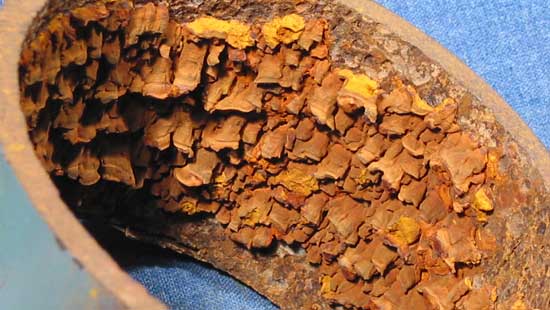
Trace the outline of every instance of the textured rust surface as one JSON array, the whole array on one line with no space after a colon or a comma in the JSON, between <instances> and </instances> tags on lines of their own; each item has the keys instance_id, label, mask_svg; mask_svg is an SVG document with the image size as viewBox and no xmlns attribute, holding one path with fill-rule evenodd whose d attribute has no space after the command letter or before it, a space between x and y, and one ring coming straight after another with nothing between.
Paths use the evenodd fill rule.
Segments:
<instances>
[{"instance_id":1,"label":"textured rust surface","mask_svg":"<svg viewBox=\"0 0 550 310\"><path fill-rule=\"evenodd\" d=\"M281 296L323 296L323 305L340 305L349 308L410 308L492 306L492 286L472 287L473 268L494 251L493 236L482 229L494 207L486 167L498 159L487 160L487 152L496 148L483 147L457 126L457 102L448 97L434 108L421 98L412 82L404 81L394 72L375 81L363 73L333 64L329 52L333 35L326 19L307 19L295 13L253 24L202 17L182 25L169 18L168 6L149 4L133 8L127 1L109 5L91 4L55 17L21 54L22 106L36 152L55 181L67 203L79 214L95 213L108 218L122 218L128 214L151 221L155 213L166 216L155 220L161 229L171 217L186 219L197 214L214 217L224 228L223 235L254 252L272 248L293 248L303 256L285 264L266 255L276 265L284 265L288 290L277 287L276 278L252 284L282 305ZM208 240L209 233L199 236L191 229L181 228L180 235L190 231L199 239ZM305 300L296 300L285 307L309 307ZM302 268L317 271L321 276L303 276ZM218 258L218 262L233 262L235 257ZM244 273L239 277L250 282L250 274Z\"/></svg>"},{"instance_id":2,"label":"textured rust surface","mask_svg":"<svg viewBox=\"0 0 550 310\"><path fill-rule=\"evenodd\" d=\"M216 221L206 219L197 221L172 223L168 229L160 229L152 233L134 230L125 226L116 226L128 237L155 244L174 251L188 255L213 266L230 274L268 298L283 309L330 309L324 299L317 293L320 288L318 268L303 263L305 258L303 252L297 254L294 249L287 247L272 248L261 252L253 253L228 238L223 229Z\"/></svg>"},{"instance_id":3,"label":"textured rust surface","mask_svg":"<svg viewBox=\"0 0 550 310\"><path fill-rule=\"evenodd\" d=\"M149 295L147 291L122 270L89 234L59 197L59 194L34 153L26 132L24 119L19 106L18 77L18 64L24 39L30 28L33 17L37 20L53 12L41 11L46 1L32 1L24 2L12 1L5 2L0 13L0 23L3 29L1 44L6 47L0 53L1 70L0 79L0 90L3 99L0 105L0 141L3 153L14 171L37 211L52 230L63 249L69 251L76 261L104 287L107 294L111 294L120 303L116 306L120 309L166 309L164 305Z\"/></svg>"},{"instance_id":4,"label":"textured rust surface","mask_svg":"<svg viewBox=\"0 0 550 310\"><path fill-rule=\"evenodd\" d=\"M550 303L548 293L543 290L547 266L543 259L548 256L547 226L548 222L548 153L531 139L531 134L514 122L514 118L504 119L509 113L492 91L480 87L464 68L450 57L438 57L438 46L428 53L429 44L416 42L420 48L413 47L386 29L378 7L368 3L363 6L373 10L360 12L372 17L366 19L338 4L301 3L297 5L285 2L267 3L259 1L253 4L208 2L183 4L177 1L170 3L170 13L183 21L189 21L202 12L215 12L215 16L251 20L253 16L271 17L297 12L309 18L319 15L328 20L334 40L330 55L334 64L365 72L376 80L389 81L391 76L399 76L419 90L420 96L433 106L449 96L458 102L458 122L464 130L474 133L476 139L489 149L487 172L491 179L490 185L495 208L481 232L474 237L478 246L490 249L496 246L497 251L484 259L471 275L473 288L480 289L488 285L496 285L497 308L507 309L513 305L545 309ZM140 223L141 219L122 217L118 219L138 230L129 234L137 238L153 241L212 263L219 268L226 270L278 303L289 296L317 295L319 275L291 249L271 249L279 255L268 253L256 257L227 240L214 223L206 219L204 225L169 217L161 219L166 225L154 226L150 223ZM247 258L247 265L232 265L231 261L221 257L223 247ZM264 270L267 263L276 274L266 274L258 279L251 279L250 270ZM460 305L466 308L476 308L476 294L470 294L471 298L462 298ZM296 298L296 303L287 307L291 309L317 302L317 297L309 299ZM296 278L275 266L289 266L288 261L301 277ZM438 295L436 288L419 288L423 295ZM329 162L325 166L332 176L340 174ZM385 127L393 133L400 124L393 122ZM419 152L412 140L408 144L408 151ZM261 153L266 156L276 156L271 147ZM93 182L97 176L86 175L84 182ZM437 60L443 68L425 56L422 52ZM317 119L326 122L325 115L317 113ZM392 30L402 34L412 33L404 27L403 32ZM118 169L124 165L115 160ZM409 197L409 202L415 204L414 197ZM483 215L477 215L478 220L484 221ZM345 119L340 117L340 124L345 124ZM412 40L420 34L413 32ZM319 301L318 307L323 307L323 301ZM263 80L271 78L266 74ZM497 237L491 241L491 234ZM448 285L442 282L438 286Z\"/></svg>"}]
</instances>

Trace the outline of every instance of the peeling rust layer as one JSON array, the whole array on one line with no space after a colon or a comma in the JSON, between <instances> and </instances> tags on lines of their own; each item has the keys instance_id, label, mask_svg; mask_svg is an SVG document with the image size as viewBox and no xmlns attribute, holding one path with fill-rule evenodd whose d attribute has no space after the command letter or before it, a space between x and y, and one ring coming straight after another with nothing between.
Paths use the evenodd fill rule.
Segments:
<instances>
[{"instance_id":1,"label":"peeling rust layer","mask_svg":"<svg viewBox=\"0 0 550 310\"><path fill-rule=\"evenodd\" d=\"M366 75L332 67L328 53L330 33L325 20L307 20L295 13L256 26L204 17L183 25L170 20L167 6L150 4L133 8L130 3L119 2L109 5L89 5L54 18L22 54L21 69L23 108L37 152L69 203L79 212L99 205L119 214L127 212L148 213L154 204L167 212L185 214L212 213L225 228L224 235L252 251L285 244L306 251L302 259L319 268L320 277L306 279L322 284L318 293L330 304L354 308L408 307L449 309L468 302L489 306L493 303L488 285L469 295L471 278L456 272L456 264L471 267L481 263L482 254L473 236L483 230L474 219L484 223L493 207L485 186L486 152L456 125L457 103L449 98L433 108L397 76L378 82ZM256 127L243 144L241 134L250 119ZM123 192L103 195L115 183ZM268 297L278 290L271 284ZM486 233L477 243L492 237ZM426 190L433 198L424 200ZM152 195L146 204L143 195Z\"/></svg>"},{"instance_id":2,"label":"peeling rust layer","mask_svg":"<svg viewBox=\"0 0 550 310\"><path fill-rule=\"evenodd\" d=\"M187 214L216 213L216 221L228 226L224 232L213 233L221 238L225 235L249 248L270 248L274 238L288 244L297 243L306 249L308 262L319 265L316 285L299 286L290 279L287 285L306 288L310 296L320 290L323 299L313 307L326 307L326 301L352 308L423 307L475 309L528 302L535 306L548 304L548 296L531 301L529 293L517 294L510 289L520 278L519 289L543 285L544 269L522 238L534 240L530 247L544 244L548 214L543 207L519 217L521 205L545 205L544 184L518 179L511 175L527 166L514 148L514 142L493 134L503 131L477 103L434 64L418 72L427 61L413 49L408 56L420 65L409 67L391 52L408 50L402 41L376 37L376 24L365 24L368 36L350 49L338 26L330 28L327 38L339 37L335 43L316 34L327 25L336 25L332 14L344 12L342 7L316 7L327 12L322 19L304 19L299 15L291 15L265 23L259 41L260 55L238 49L249 45L249 38L258 38L253 26L250 35L207 32L185 28L168 21L168 7L149 5L133 9L121 1L108 17L103 6L81 9L71 17L84 26L96 21L110 33L127 24L126 35L99 38L93 30L86 44L70 33L67 18L60 15L49 25L48 38L39 35L31 54L23 54L22 80L30 86L24 90L23 107L38 153L62 190L76 186L61 176L78 181L83 199L65 196L81 212L99 213L86 207L99 203L104 209L99 211L126 221L128 212L120 209L121 202L135 205L143 191L108 201L98 198L94 191L127 192L127 186L145 189L161 200L153 201L167 211ZM127 223L147 232L135 235L146 240L148 234L169 236L173 241L157 240L164 246L175 248L204 260L222 259L215 252L191 253L180 244L202 244L185 238L190 233L171 216L160 220L169 228L152 228L134 219ZM126 94L136 93L162 100L192 93L200 86L211 100L206 112L225 111L212 123L207 113L194 119L201 104L195 95L183 100L183 107L170 108L154 101L128 109L144 99ZM77 87L93 90L93 98L108 107L101 118L93 119L104 108L92 107L74 92L75 82L72 67L85 65L89 81ZM280 290L273 282L253 283L243 267L229 271L280 304ZM312 56L308 71L312 83L295 80L292 67L302 76L300 56L292 51L302 49ZM534 275L502 273L507 265L535 262ZM275 113L268 112L267 123L261 119L248 123L249 117L227 111L247 113L264 111L265 105ZM221 62L220 41L232 38L226 54L230 67L214 69ZM141 206L130 211L133 216L153 218L159 214ZM290 264L274 259L272 264L292 266L297 271L312 270L303 260ZM132 57L151 60L129 77ZM58 151L94 141L91 145L64 155ZM298 299L288 309L309 306L311 301ZM216 40L210 49L192 36ZM98 57L114 69L98 71ZM256 168L228 168L244 161ZM274 187L267 197L260 187L266 183ZM178 151L162 154L149 149L170 150L172 143ZM69 41L66 46L44 45L44 41L57 42ZM368 75L333 69L346 66ZM57 115L50 102L64 102ZM258 73L248 80L246 65ZM291 289L285 293L303 297L304 292ZM131 50L138 41L145 53ZM44 53L50 61L35 63ZM212 84L203 87L203 73ZM192 147L199 137L203 141L198 149ZM227 73L233 71L240 77L236 81ZM302 14L307 3L295 8ZM213 183L214 189L197 189ZM534 215L543 220L528 223ZM167 44L155 42L157 34ZM102 42L101 48L85 48ZM511 245L499 250L497 243ZM292 90L289 96L278 87ZM289 117L277 116L286 109ZM236 195L223 191L229 186ZM215 242L199 246L220 246ZM208 53L207 69L202 68ZM238 190L251 185L254 190ZM186 37L181 47L176 42Z\"/></svg>"}]
</instances>

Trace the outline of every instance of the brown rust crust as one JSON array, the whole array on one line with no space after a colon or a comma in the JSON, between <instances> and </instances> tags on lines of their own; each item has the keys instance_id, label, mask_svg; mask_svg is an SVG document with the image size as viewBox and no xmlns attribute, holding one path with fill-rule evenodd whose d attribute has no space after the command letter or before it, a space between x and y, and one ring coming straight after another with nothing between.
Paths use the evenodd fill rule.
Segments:
<instances>
[{"instance_id":1,"label":"brown rust crust","mask_svg":"<svg viewBox=\"0 0 550 310\"><path fill-rule=\"evenodd\" d=\"M320 269L320 295L331 304L360 309L389 307L450 308L469 300L488 306L492 303L487 293L468 294L470 290L488 292L491 287L471 288L471 278L457 271L457 263L467 270L481 262L482 253L473 236L483 228L479 225L493 209L484 187L487 151L456 125L457 103L449 97L434 109L396 75L376 82L367 75L333 67L328 54L330 33L325 20L307 20L295 13L268 21L259 26L204 17L183 25L169 19L168 8L165 4L132 7L130 2L90 5L56 16L22 54L21 62L22 105L37 153L74 210L97 212L95 205L111 208L116 216L140 208L144 215L155 205L168 212L185 214L214 213L230 239L251 250L288 245L306 252L303 259ZM249 120L263 125L252 143L241 142L241 132ZM446 204L423 199L426 190L439 196ZM296 132L297 124L306 122L306 132ZM425 210L438 210L442 216L435 218ZM412 143L404 143L401 138L408 134ZM404 145L417 145L412 153ZM369 139L382 142L371 147ZM87 41L93 52L88 58ZM188 141L182 153L181 140ZM109 191L117 186L125 192ZM223 83L221 94L216 85ZM206 98L208 111L202 103Z\"/></svg>"},{"instance_id":2,"label":"brown rust crust","mask_svg":"<svg viewBox=\"0 0 550 310\"><path fill-rule=\"evenodd\" d=\"M268 298L283 309L309 309L318 310L331 308L319 294L320 284L317 280L319 276L319 269L304 263L304 254L296 255L293 249L286 247L277 248L273 247L262 252L252 252L229 239L220 225L211 219L202 219L194 221L175 221L163 228L154 229L145 231L135 230L124 225L114 224L127 237L154 244L187 255L211 265L218 269L226 272Z\"/></svg>"},{"instance_id":3,"label":"brown rust crust","mask_svg":"<svg viewBox=\"0 0 550 310\"><path fill-rule=\"evenodd\" d=\"M445 81L445 73L441 73L434 83L429 77L425 76L429 80L424 81L421 73L415 76L419 72L413 72L409 71L405 76L409 75L411 83L419 88L419 94L433 105L434 99L447 97L447 95L457 98L460 104L459 114L462 118L465 114L467 117L461 119L463 127L473 129L483 129L480 133L479 138L490 146L496 152L504 152L499 150L503 145L507 148L511 146L513 148L505 151L508 158L503 159L507 171L514 171L517 162L509 162L510 158L521 159L514 154L513 146L513 142L507 141L503 144L501 140L492 138L489 133L503 131L497 126L491 125L491 121L483 118L487 114L476 106L476 103L468 101L468 96L462 96L463 93L459 86L453 85L452 81ZM500 211L497 203L496 214L500 214L507 216L511 214L517 214L517 208L513 207L519 203L527 203L530 196L526 194L529 190L536 194L535 197L539 197L541 192L544 193L544 185L534 183L525 184L518 180L511 181L505 177L500 182L493 185L495 197L499 197L503 196L501 203L513 205L508 209L503 207L503 211ZM445 156L443 152L440 160L435 159L433 163L448 170L453 178L453 182L457 191L467 192L470 182L477 182L473 174L478 173L480 168L474 164L470 172L464 173L463 169L452 170L458 164L453 162L454 155L449 155L455 152L460 152L460 148L453 152L452 146L456 143L463 145L465 143L459 143L460 139L455 141L449 144L449 150L450 154ZM536 233L534 229L535 226L530 226L529 231L533 231L533 233L521 235L516 231L525 223L525 219L518 219L518 222L513 224L519 227L506 227L507 231L501 232L496 234L498 238L504 242L511 244L519 239L527 237L537 239L537 234L545 235L545 226L548 221L547 215L542 210L539 217L543 220L538 224L536 224ZM399 117L387 118L388 123L383 122L380 127L384 134L401 135L405 129ZM385 171L384 175L385 177L384 181L392 187L397 187L399 177L399 172L391 170L393 162L388 161L387 163L381 162L376 168ZM332 114L331 110L326 110L323 105L318 108L312 108L312 112L317 121L330 127L337 125L326 115ZM81 170L81 167L95 167L95 162L88 163L85 152L82 155L84 165L77 165L73 171L85 182L91 182L98 177L86 173L78 174ZM340 174L337 167L329 161L324 163L325 168L322 175L315 175L320 178L329 177L337 179ZM124 164L115 156L108 156L100 160L105 167L115 166L117 171L123 171ZM492 283L496 280L502 286L511 285L505 279L511 275L504 275L500 278L496 277L495 279L475 278L479 281L475 284L479 289L484 283ZM360 62L361 66L366 66L365 71L373 70L373 76L380 78L380 74L389 74L390 76L396 72L382 70L375 71L378 64L369 64L369 62ZM427 286L418 289L425 296L433 296L429 300L433 303L435 298L442 293ZM135 184L135 180L128 179L128 177L121 178L105 172L103 178L113 181L120 181L124 180L128 184ZM268 148L262 149L262 155L267 158L277 157L279 153L276 148ZM430 126L438 126L443 129L446 126L444 118L433 118L427 121ZM513 188L517 190L511 193L520 198L515 198L516 200L510 201L509 195L503 194L499 196L502 188ZM157 137L153 137L153 143L155 147L164 148L163 135ZM385 268L386 262L383 261L389 258L382 257L373 259L379 269ZM192 175L198 175L200 184L204 184L208 177L198 171L192 171ZM413 150L413 152L420 152L415 141L411 138L407 150ZM505 304L515 296L509 296L510 292L505 289L503 295L506 299L502 301L501 306ZM476 305L475 299L468 298L461 301L461 305ZM418 198L402 196L403 200L407 201L416 205L419 203ZM495 226L494 222L489 221L488 227L494 231L502 227L497 221ZM182 80L189 82L182 87L194 87L195 83L192 78L186 78ZM308 153L306 148L306 152L311 160L321 160L320 156L312 153ZM462 212L464 206L459 204L453 204L454 211L458 212ZM337 64L340 56L346 57L345 53L339 54L335 51L333 56ZM117 58L111 55L108 49L104 51L108 60ZM72 56L70 60L66 60L69 62L79 63L78 56ZM266 74L259 82L270 81L270 74ZM482 213L478 213L477 218L480 221L487 220ZM512 252L503 254L506 256L515 255L514 251L519 247L514 246ZM445 240L445 236L435 235L438 242ZM441 300L435 300L435 302L444 308L446 307ZM478 259L474 257L469 257L466 261L476 262ZM396 106L394 112L398 114L402 106ZM487 122L482 124L471 121L478 119ZM545 196L543 194L541 202L532 202L536 204L542 203L544 205ZM60 92L60 99L67 99L64 93ZM491 211L482 209L485 207L479 207L477 211ZM386 56L392 60L392 55L383 55L382 58ZM369 53L372 53L371 46L368 46ZM355 54L360 55L362 51L358 50ZM510 260L512 261L521 262L521 257L517 260ZM99 99L105 98L105 100L109 100L109 97L100 97ZM437 285L447 285L443 281ZM501 257L503 262L510 261ZM412 175L416 172L409 170L410 174ZM478 244L483 244L481 240L477 240ZM474 203L474 205L482 205L482 203ZM345 65L351 65L347 60ZM485 267L490 270L495 267ZM355 60L351 60L352 67ZM490 241L487 248L491 248ZM530 218L533 215L525 215ZM526 256L523 260L529 260ZM113 92L112 88L107 90ZM503 218L498 221L505 221ZM534 244L541 244L540 240L539 242ZM542 298L543 303L546 298ZM529 281L533 282L532 277ZM48 152L47 149L42 152ZM387 104L391 105L391 101ZM392 161L392 158L387 159ZM524 165L519 163L519 166ZM323 99L321 96L319 99ZM114 163L112 166L110 163ZM413 186L409 184L407 186ZM412 189L410 192L414 192Z\"/></svg>"}]
</instances>

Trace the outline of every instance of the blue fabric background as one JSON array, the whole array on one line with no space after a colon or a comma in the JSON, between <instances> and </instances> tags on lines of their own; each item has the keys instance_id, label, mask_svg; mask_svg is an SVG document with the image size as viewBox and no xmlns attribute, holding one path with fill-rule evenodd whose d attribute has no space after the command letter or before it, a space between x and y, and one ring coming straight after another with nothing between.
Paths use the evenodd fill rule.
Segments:
<instances>
[{"instance_id":1,"label":"blue fabric background","mask_svg":"<svg viewBox=\"0 0 550 310\"><path fill-rule=\"evenodd\" d=\"M167 254L160 257L156 251L152 250L140 254L139 263L132 262L133 266L126 268L130 275L140 282L155 296L169 305L171 310L243 310L278 309L269 301L246 286L223 273L185 257Z\"/></svg>"},{"instance_id":2,"label":"blue fabric background","mask_svg":"<svg viewBox=\"0 0 550 310\"><path fill-rule=\"evenodd\" d=\"M423 1L407 0L379 0L380 3L412 23L434 38L454 53L495 88L529 125L548 148L550 144L549 71L550 73L550 5L548 0L427 0ZM237 310L276 309L272 304L252 291L223 274L188 260L166 256L160 259L153 254L142 254L140 261L144 264L134 264L126 269L132 276L143 284L156 296L171 306L173 310L201 309L220 310Z\"/></svg>"}]
</instances>

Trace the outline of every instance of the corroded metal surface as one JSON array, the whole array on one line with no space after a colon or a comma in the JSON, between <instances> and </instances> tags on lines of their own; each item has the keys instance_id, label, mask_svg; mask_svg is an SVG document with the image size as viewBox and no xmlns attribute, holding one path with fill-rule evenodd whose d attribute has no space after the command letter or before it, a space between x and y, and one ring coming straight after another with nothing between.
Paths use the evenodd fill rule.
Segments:
<instances>
[{"instance_id":1,"label":"corroded metal surface","mask_svg":"<svg viewBox=\"0 0 550 310\"><path fill-rule=\"evenodd\" d=\"M19 106L18 75L18 62L23 41L36 12L39 12L45 1L6 1L5 5L0 12L0 25L2 29L1 45L5 47L0 53L0 65L2 72L0 76L0 91L2 95L2 102L0 106L0 141L8 161L29 197L33 205L56 236L62 246L70 252L73 258L103 286L106 292L114 296L119 303L117 307L121 309L165 309L164 305L150 296L144 288L134 281L123 271L119 267L85 230L59 197L58 192L34 154L25 129L25 122L21 114ZM41 11L41 16L48 15L47 11Z\"/></svg>"},{"instance_id":2,"label":"corroded metal surface","mask_svg":"<svg viewBox=\"0 0 550 310\"><path fill-rule=\"evenodd\" d=\"M507 309L510 305L524 303L529 306L544 309L550 302L550 294L543 290L547 267L544 258L548 256L549 197L548 192L550 181L548 153L513 112L489 87L446 51L413 28L371 2L346 1L346 5L354 6L359 12L350 11L346 6L334 3L305 2L295 6L294 2L276 1L258 1L243 3L239 1L202 1L196 2L170 1L171 13L182 20L188 20L207 12L219 17L228 17L245 20L259 16L267 18L294 12L309 16L321 15L329 20L335 40L331 54L334 61L346 66L359 69L378 79L395 72L403 75L417 87L422 97L434 105L447 96L460 102L460 122L464 129L474 132L488 147L498 146L503 152L494 189L497 202L494 214L487 228L497 236L498 252L482 264L483 276L474 278L474 286L481 286L485 283L497 283L498 308ZM317 304L317 297L301 298L314 295L318 288L318 283L301 277L318 278L314 270L290 252L268 258L262 256L256 257L226 240L215 224L200 225L185 222L165 220L171 224L166 227L155 228L133 219L126 224L138 229L127 231L131 236L152 241L209 262L220 268L228 271L280 304L288 295L297 296L296 305ZM87 257L78 251L95 246L91 243L80 246L69 244L89 238L77 226L72 233L73 241L62 237L70 229L60 228L59 215L51 214L51 204L63 210L73 225L78 225L67 213L46 175L41 171L25 135L25 128L18 111L15 64L18 49L10 55L3 56L2 61L11 61L11 65L3 67L15 69L2 78L2 91L11 99L0 115L14 131L1 135L9 159L36 205L70 249L96 277L113 282L112 274L102 272L93 265L102 262L105 266L113 266L101 253L94 257ZM246 259L246 264L235 264L220 248ZM68 9L64 2L54 2L45 13ZM264 270L268 264L275 275L267 273L257 278L250 271ZM283 268L293 263L293 270L300 270L300 275L290 276ZM35 183L47 190L39 194L32 190ZM43 205L44 198L51 202L49 208ZM21 39L21 27L17 35Z\"/></svg>"},{"instance_id":3,"label":"corroded metal surface","mask_svg":"<svg viewBox=\"0 0 550 310\"><path fill-rule=\"evenodd\" d=\"M320 286L318 279L320 276L319 269L305 263L305 255L303 251L298 253L288 247L280 247L254 253L239 245L227 237L222 227L216 221L208 219L198 221L182 222L175 222L162 229L142 231L130 228L126 225L116 224L114 225L128 237L158 245L164 248L196 258L228 273L268 298L282 309L330 309L326 301L318 293Z\"/></svg>"}]
</instances>

